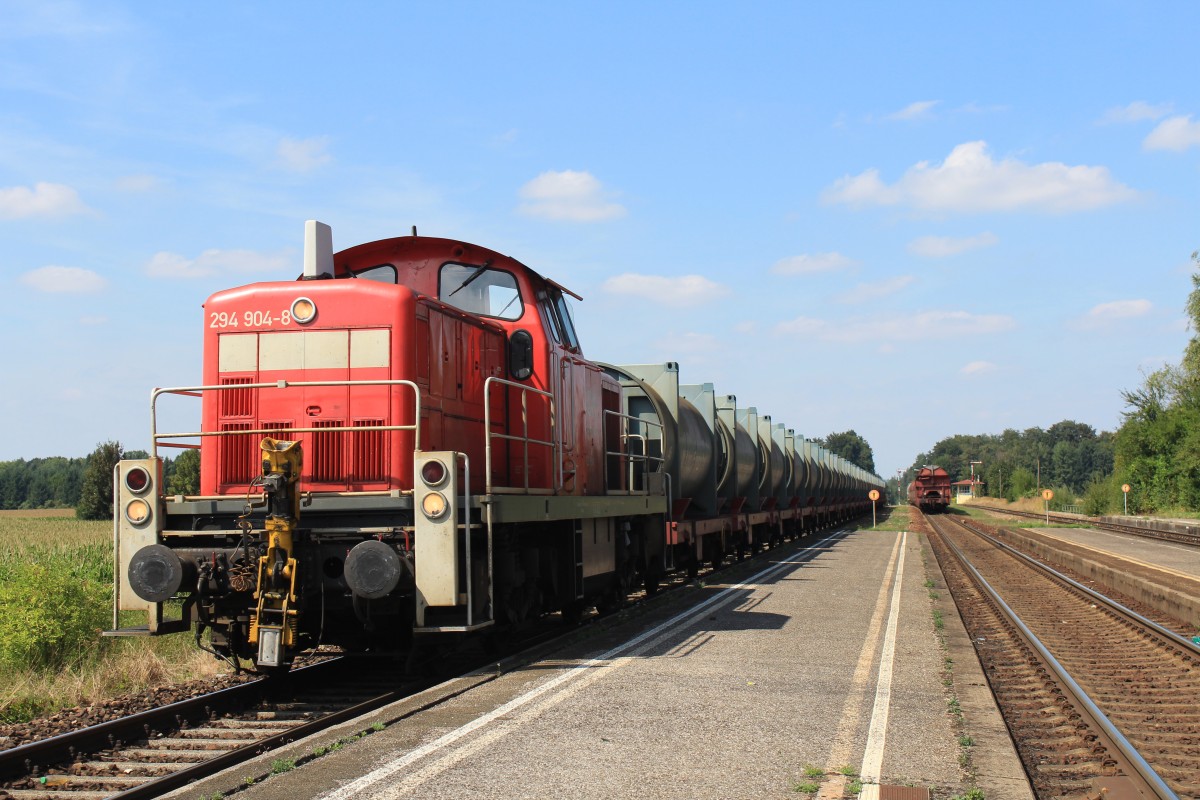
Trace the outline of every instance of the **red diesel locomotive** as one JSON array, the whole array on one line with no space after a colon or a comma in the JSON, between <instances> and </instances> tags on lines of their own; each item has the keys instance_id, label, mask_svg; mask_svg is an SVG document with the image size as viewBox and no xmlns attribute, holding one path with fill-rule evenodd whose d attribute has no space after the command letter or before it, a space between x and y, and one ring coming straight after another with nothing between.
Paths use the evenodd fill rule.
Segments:
<instances>
[{"instance_id":1,"label":"red diesel locomotive","mask_svg":"<svg viewBox=\"0 0 1200 800\"><path fill-rule=\"evenodd\" d=\"M922 512L932 513L943 512L951 503L951 482L947 470L935 465L922 467L913 481L909 485L907 490L909 504L918 507Z\"/></svg>"},{"instance_id":2,"label":"red diesel locomotive","mask_svg":"<svg viewBox=\"0 0 1200 800\"><path fill-rule=\"evenodd\" d=\"M306 227L304 274L296 281L259 283L216 293L205 302L203 385L152 392L152 457L119 462L114 475L117 590L113 633L127 635L208 629L217 655L253 661L259 669L286 668L298 651L323 643L351 648L401 648L415 635L445 635L515 625L555 610L571 616L590 605L616 605L637 585L653 592L664 575L838 522L870 509L867 492L883 482L707 384L680 385L677 364L618 366L592 362L583 355L567 300L573 293L510 257L464 242L413 235L364 244L333 254L329 227L310 221ZM163 491L160 447L199 447L201 459L200 495L172 497ZM161 432L157 422L159 401L180 396L200 399L200 431ZM148 625L118 629L119 611L145 611Z\"/></svg>"}]
</instances>

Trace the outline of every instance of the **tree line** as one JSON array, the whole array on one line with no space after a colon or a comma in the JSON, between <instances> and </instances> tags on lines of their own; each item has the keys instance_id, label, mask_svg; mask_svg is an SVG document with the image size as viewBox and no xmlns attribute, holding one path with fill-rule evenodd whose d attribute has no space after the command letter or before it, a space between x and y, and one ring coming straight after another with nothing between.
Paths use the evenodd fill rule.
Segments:
<instances>
[{"instance_id":1,"label":"tree line","mask_svg":"<svg viewBox=\"0 0 1200 800\"><path fill-rule=\"evenodd\" d=\"M124 451L119 442L109 441L97 445L96 449L86 458L51 457L0 462L0 510L56 508L75 508L77 517L84 519L112 519L112 478L114 465L123 458L146 458L149 454L141 450ZM168 494L197 494L199 489L199 453L195 450L185 450L175 458L164 458L163 472Z\"/></svg>"},{"instance_id":2,"label":"tree line","mask_svg":"<svg viewBox=\"0 0 1200 800\"><path fill-rule=\"evenodd\" d=\"M944 467L954 481L975 477L983 482L981 489L984 495L1012 500L1033 494L1041 488L1054 487L1073 495L1084 494L1093 483L1104 480L1112 474L1114 461L1114 433L1096 431L1092 426L1065 419L1045 429L1035 427L1020 431L1008 429L999 434L955 435L941 440L928 452L919 455L903 477L901 489L905 489L921 466L934 465Z\"/></svg>"}]
</instances>

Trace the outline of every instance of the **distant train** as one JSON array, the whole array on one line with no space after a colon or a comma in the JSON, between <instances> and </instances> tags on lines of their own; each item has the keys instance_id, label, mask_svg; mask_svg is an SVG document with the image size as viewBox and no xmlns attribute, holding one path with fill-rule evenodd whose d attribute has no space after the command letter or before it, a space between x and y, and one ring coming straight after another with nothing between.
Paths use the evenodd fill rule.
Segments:
<instances>
[{"instance_id":1,"label":"distant train","mask_svg":"<svg viewBox=\"0 0 1200 800\"><path fill-rule=\"evenodd\" d=\"M924 466L917 474L916 478L908 486L907 492L909 504L916 507L925 512L935 513L943 511L951 504L951 482L947 471L939 466Z\"/></svg>"},{"instance_id":2,"label":"distant train","mask_svg":"<svg viewBox=\"0 0 1200 800\"><path fill-rule=\"evenodd\" d=\"M251 660L260 669L286 669L297 652L324 643L352 649L404 647L415 636L435 637L518 626L549 611L571 616L590 605L615 606L636 586L652 592L670 571L689 571L869 512L868 491L885 487L882 480L710 384L683 384L676 363L615 366L584 357L564 287L512 258L466 242L412 235L359 245L335 254L328 226L308 223L304 273L299 280L260 283L216 293L205 303L203 386L154 390L151 409L166 396L200 398L200 428L165 434L155 419L151 458L121 461L115 473L117 610L146 612L147 626L114 631L119 636L208 630L211 650L223 657ZM200 495L176 497L163 487L160 447L200 448ZM762 369L790 369L791 355L783 352Z\"/></svg>"}]
</instances>

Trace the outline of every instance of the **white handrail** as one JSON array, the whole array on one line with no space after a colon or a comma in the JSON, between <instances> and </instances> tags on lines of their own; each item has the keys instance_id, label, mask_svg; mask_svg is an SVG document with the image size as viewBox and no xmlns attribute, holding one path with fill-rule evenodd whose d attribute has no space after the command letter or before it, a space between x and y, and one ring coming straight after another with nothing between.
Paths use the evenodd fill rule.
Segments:
<instances>
[{"instance_id":1,"label":"white handrail","mask_svg":"<svg viewBox=\"0 0 1200 800\"><path fill-rule=\"evenodd\" d=\"M496 488L522 488L520 487L496 487L493 482L493 439L523 442L523 459L524 491L529 492L529 448L531 444L550 448L554 461L552 475L557 478L550 489L557 491L561 486L561 460L558 456L561 447L558 435L559 430L555 423L555 402L553 393L493 376L485 380L484 423L486 440L485 449L485 479L486 493L491 494ZM521 408L522 432L520 436L493 432L491 428L491 390L494 385L502 385L521 390ZM529 426L527 397L528 393L544 396L549 400L549 411L547 419L551 432L551 440L532 439L529 435Z\"/></svg>"},{"instance_id":2,"label":"white handrail","mask_svg":"<svg viewBox=\"0 0 1200 800\"><path fill-rule=\"evenodd\" d=\"M410 430L414 432L414 450L420 450L420 419L421 397L420 388L416 383L406 380L280 381L267 383L207 385L189 387L155 388L151 394L151 441L152 455L158 458L158 444L160 439L198 438L243 435L263 435L280 433L281 429L275 428L229 431L202 431L167 433L159 433L157 429L157 401L161 395L168 394L193 396L200 397L204 392L252 389L278 389L329 386L390 386L403 385L412 389L415 396L414 423L410 425L375 425L341 426L322 428L286 428L287 433L320 433L354 431L391 431Z\"/></svg>"}]
</instances>

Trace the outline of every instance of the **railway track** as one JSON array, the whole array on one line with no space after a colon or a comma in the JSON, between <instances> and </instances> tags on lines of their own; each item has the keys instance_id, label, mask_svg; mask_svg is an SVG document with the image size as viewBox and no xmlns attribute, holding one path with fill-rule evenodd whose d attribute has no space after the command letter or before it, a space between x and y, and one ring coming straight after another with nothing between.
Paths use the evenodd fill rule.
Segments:
<instances>
[{"instance_id":1,"label":"railway track","mask_svg":"<svg viewBox=\"0 0 1200 800\"><path fill-rule=\"evenodd\" d=\"M931 528L930 542L973 641L1038 797L1106 797L1200 797L1200 709L1200 648L951 517L925 517Z\"/></svg>"},{"instance_id":2,"label":"railway track","mask_svg":"<svg viewBox=\"0 0 1200 800\"><path fill-rule=\"evenodd\" d=\"M416 693L450 677L488 666L488 673L415 709L412 714L450 699L525 662L528 653L555 647L560 639L576 635L579 629L564 629L557 617L548 617L499 654L475 647L459 652L437 654L429 659L438 665L430 677L418 680L402 677L401 665L384 659L334 658L273 679L260 679L129 716L0 751L0 800L96 800L113 797L129 800L153 798ZM690 583L681 573L674 573L657 595L666 599L675 589ZM630 597L631 607L644 606L648 596L641 590ZM702 578L714 571L708 567L698 571Z\"/></svg>"},{"instance_id":3,"label":"railway track","mask_svg":"<svg viewBox=\"0 0 1200 800\"><path fill-rule=\"evenodd\" d=\"M298 670L282 679L261 679L0 752L0 797L27 800L50 798L89 800L117 796L128 799L153 797L389 703L419 687L413 681L396 684L395 667L377 663L365 664L359 659L337 658Z\"/></svg>"},{"instance_id":4,"label":"railway track","mask_svg":"<svg viewBox=\"0 0 1200 800\"><path fill-rule=\"evenodd\" d=\"M1002 508L983 504L972 503L971 507L997 514L1026 518L1047 520L1051 523L1066 524L1076 524L1085 523L1090 527L1124 534L1173 542L1193 546L1200 547L1200 534L1156 528L1149 528L1104 521L1099 518L1051 512L1041 513Z\"/></svg>"}]
</instances>

